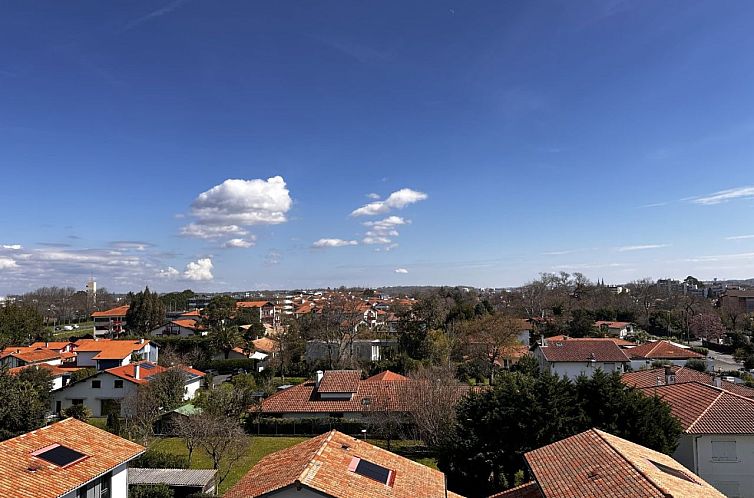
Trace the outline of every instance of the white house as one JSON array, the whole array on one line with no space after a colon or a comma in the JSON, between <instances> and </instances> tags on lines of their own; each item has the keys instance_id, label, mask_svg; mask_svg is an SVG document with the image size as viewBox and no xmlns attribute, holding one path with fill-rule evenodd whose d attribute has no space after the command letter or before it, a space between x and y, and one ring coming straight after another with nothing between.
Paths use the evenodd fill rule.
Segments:
<instances>
[{"instance_id":1,"label":"white house","mask_svg":"<svg viewBox=\"0 0 754 498\"><path fill-rule=\"evenodd\" d=\"M634 325L632 322L612 321L596 321L594 325L597 329L603 332L607 335L621 339L634 334Z\"/></svg>"},{"instance_id":2,"label":"white house","mask_svg":"<svg viewBox=\"0 0 754 498\"><path fill-rule=\"evenodd\" d=\"M684 432L673 457L687 468L711 484L728 497L754 498L754 400L730 392L721 388L695 382L665 385L642 389L649 395L657 395L669 404L673 412L681 421Z\"/></svg>"},{"instance_id":3,"label":"white house","mask_svg":"<svg viewBox=\"0 0 754 498\"><path fill-rule=\"evenodd\" d=\"M92 312L91 317L94 323L95 336L119 335L126 331L126 315L130 307L125 305L107 310Z\"/></svg>"},{"instance_id":4,"label":"white house","mask_svg":"<svg viewBox=\"0 0 754 498\"><path fill-rule=\"evenodd\" d=\"M653 363L658 362L669 363L676 366L685 366L688 360L705 360L704 356L691 350L689 347L682 347L670 341L664 340L649 342L635 347L627 348L625 351L631 360L631 366L634 371L642 369L652 368ZM708 366L713 367L713 362L710 358Z\"/></svg>"},{"instance_id":5,"label":"white house","mask_svg":"<svg viewBox=\"0 0 754 498\"><path fill-rule=\"evenodd\" d=\"M578 339L579 340L544 341L544 345L539 345L533 353L538 362L541 370L573 380L581 375L591 377L598 368L607 373L623 373L631 362L624 352L610 339L596 339L592 340Z\"/></svg>"},{"instance_id":6,"label":"white house","mask_svg":"<svg viewBox=\"0 0 754 498\"><path fill-rule=\"evenodd\" d=\"M81 339L75 342L76 366L81 367L92 367L103 370L129 364L133 358L150 361L156 363L158 359L158 346L150 341L142 339L136 340L119 340L94 338L96 339Z\"/></svg>"},{"instance_id":7,"label":"white house","mask_svg":"<svg viewBox=\"0 0 754 498\"><path fill-rule=\"evenodd\" d=\"M144 447L83 422L70 418L10 439L0 442L0 496L7 498L23 497L44 498L76 498L87 497L128 498L128 463L146 451Z\"/></svg>"},{"instance_id":8,"label":"white house","mask_svg":"<svg viewBox=\"0 0 754 498\"><path fill-rule=\"evenodd\" d=\"M182 318L173 320L151 331L149 335L157 337L164 336L192 337L198 335L207 336L207 331L196 322L198 321L188 318Z\"/></svg>"},{"instance_id":9,"label":"white house","mask_svg":"<svg viewBox=\"0 0 754 498\"><path fill-rule=\"evenodd\" d=\"M21 367L26 365L37 364L60 365L62 361L61 353L43 347L21 346L9 346L0 351L0 366L11 368Z\"/></svg>"},{"instance_id":10,"label":"white house","mask_svg":"<svg viewBox=\"0 0 754 498\"><path fill-rule=\"evenodd\" d=\"M151 377L168 369L151 362L139 362L104 370L93 376L70 384L52 393L52 409L54 413L60 413L72 405L81 404L85 405L95 417L106 416L111 413L126 415L122 400L136 391L139 386L148 383ZM189 367L179 366L186 374L186 383L184 399L189 400L193 398L201 385L204 373Z\"/></svg>"}]
</instances>

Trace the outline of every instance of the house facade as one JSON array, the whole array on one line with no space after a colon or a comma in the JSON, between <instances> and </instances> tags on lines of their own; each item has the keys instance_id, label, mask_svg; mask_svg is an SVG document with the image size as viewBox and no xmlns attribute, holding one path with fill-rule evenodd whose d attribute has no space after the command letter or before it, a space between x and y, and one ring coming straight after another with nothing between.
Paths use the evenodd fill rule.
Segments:
<instances>
[{"instance_id":1,"label":"house facade","mask_svg":"<svg viewBox=\"0 0 754 498\"><path fill-rule=\"evenodd\" d=\"M319 362L366 362L379 361L386 358L392 351L396 351L398 347L398 339L356 339L347 344L331 341L313 340L307 341L305 356L305 360L310 363Z\"/></svg>"},{"instance_id":2,"label":"house facade","mask_svg":"<svg viewBox=\"0 0 754 498\"><path fill-rule=\"evenodd\" d=\"M653 363L658 362L666 363L681 367L686 365L689 360L704 360L708 362L708 367L714 367L713 359L708 360L702 355L693 351L687 347L683 347L670 341L664 340L649 342L624 350L631 360L631 366L634 371L642 369L652 368Z\"/></svg>"},{"instance_id":3,"label":"house facade","mask_svg":"<svg viewBox=\"0 0 754 498\"><path fill-rule=\"evenodd\" d=\"M75 342L76 366L85 368L92 367L101 370L127 365L131 362L132 358L149 361L156 363L158 359L159 348L156 344L144 339L134 340L96 339L82 339Z\"/></svg>"},{"instance_id":4,"label":"house facade","mask_svg":"<svg viewBox=\"0 0 754 498\"><path fill-rule=\"evenodd\" d=\"M616 337L620 339L623 339L630 335L633 335L635 331L633 322L611 321L596 321L594 325L600 331L606 335L612 337Z\"/></svg>"},{"instance_id":5,"label":"house facade","mask_svg":"<svg viewBox=\"0 0 754 498\"><path fill-rule=\"evenodd\" d=\"M107 336L113 336L121 334L126 331L126 315L130 307L127 305L101 311L96 311L91 314L95 330L94 335L102 337Z\"/></svg>"},{"instance_id":6,"label":"house facade","mask_svg":"<svg viewBox=\"0 0 754 498\"><path fill-rule=\"evenodd\" d=\"M554 375L570 379L574 379L582 375L590 377L598 370L608 373L615 372L621 374L626 371L630 363L628 356L611 340L573 340L554 341L546 340L534 350L534 355L538 362L540 369Z\"/></svg>"}]
</instances>

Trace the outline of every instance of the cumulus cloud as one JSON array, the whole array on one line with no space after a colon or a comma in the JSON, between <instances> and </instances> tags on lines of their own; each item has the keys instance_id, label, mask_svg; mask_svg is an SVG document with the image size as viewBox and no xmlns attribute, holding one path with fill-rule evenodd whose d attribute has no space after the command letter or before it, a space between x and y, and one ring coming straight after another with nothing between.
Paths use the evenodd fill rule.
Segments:
<instances>
[{"instance_id":1,"label":"cumulus cloud","mask_svg":"<svg viewBox=\"0 0 754 498\"><path fill-rule=\"evenodd\" d=\"M644 245L634 245L624 246L616 249L620 252L636 251L656 249L668 247L671 245L669 244L646 244Z\"/></svg>"},{"instance_id":2,"label":"cumulus cloud","mask_svg":"<svg viewBox=\"0 0 754 498\"><path fill-rule=\"evenodd\" d=\"M314 242L312 245L313 248L330 248L337 247L354 246L359 243L355 240L346 240L334 238L323 238Z\"/></svg>"},{"instance_id":3,"label":"cumulus cloud","mask_svg":"<svg viewBox=\"0 0 754 498\"><path fill-rule=\"evenodd\" d=\"M158 275L159 277L166 278L177 278L180 274L180 272L175 268L171 266L170 266L165 269L160 269Z\"/></svg>"},{"instance_id":4,"label":"cumulus cloud","mask_svg":"<svg viewBox=\"0 0 754 498\"><path fill-rule=\"evenodd\" d=\"M393 271L396 273L401 274L406 274L410 272L407 269L403 268L397 268Z\"/></svg>"},{"instance_id":5,"label":"cumulus cloud","mask_svg":"<svg viewBox=\"0 0 754 498\"><path fill-rule=\"evenodd\" d=\"M184 278L194 281L206 281L211 280L214 278L212 273L213 265L210 258L201 258L196 261L188 263L183 274Z\"/></svg>"},{"instance_id":6,"label":"cumulus cloud","mask_svg":"<svg viewBox=\"0 0 754 498\"><path fill-rule=\"evenodd\" d=\"M705 205L713 205L722 203L737 199L746 198L754 198L754 186L747 186L743 187L739 187L720 191L704 196L693 198L691 201L696 204Z\"/></svg>"},{"instance_id":7,"label":"cumulus cloud","mask_svg":"<svg viewBox=\"0 0 754 498\"><path fill-rule=\"evenodd\" d=\"M234 238L227 241L223 244L223 248L249 248L255 246L254 237L250 237L249 239L238 238Z\"/></svg>"},{"instance_id":8,"label":"cumulus cloud","mask_svg":"<svg viewBox=\"0 0 754 498\"><path fill-rule=\"evenodd\" d=\"M191 207L191 214L196 220L181 228L181 235L202 239L215 239L233 236L238 239L248 234L246 226L279 224L287 221L287 213L291 208L292 200L283 178L279 176L264 179L228 179L197 196Z\"/></svg>"},{"instance_id":9,"label":"cumulus cloud","mask_svg":"<svg viewBox=\"0 0 754 498\"><path fill-rule=\"evenodd\" d=\"M22 249L22 245L18 244L3 244L2 247L3 249L10 250L20 250Z\"/></svg>"},{"instance_id":10,"label":"cumulus cloud","mask_svg":"<svg viewBox=\"0 0 754 498\"><path fill-rule=\"evenodd\" d=\"M362 224L368 228L362 241L364 244L373 245L373 244L388 245L393 243L392 237L397 237L399 234L396 227L410 223L410 221L398 216L390 216L382 220L365 222Z\"/></svg>"},{"instance_id":11,"label":"cumulus cloud","mask_svg":"<svg viewBox=\"0 0 754 498\"><path fill-rule=\"evenodd\" d=\"M367 204L353 211L350 216L370 216L387 213L393 209L400 209L408 205L427 199L428 194L407 188L403 188L390 194L386 200L378 200Z\"/></svg>"},{"instance_id":12,"label":"cumulus cloud","mask_svg":"<svg viewBox=\"0 0 754 498\"><path fill-rule=\"evenodd\" d=\"M17 268L18 266L15 260L10 258L4 257L0 257L0 270L8 269Z\"/></svg>"}]
</instances>

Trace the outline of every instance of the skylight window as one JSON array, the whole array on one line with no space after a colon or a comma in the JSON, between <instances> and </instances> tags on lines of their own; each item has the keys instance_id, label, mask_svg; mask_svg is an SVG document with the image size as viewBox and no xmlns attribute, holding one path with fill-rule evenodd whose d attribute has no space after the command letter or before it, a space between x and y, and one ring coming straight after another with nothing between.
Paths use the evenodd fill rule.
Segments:
<instances>
[{"instance_id":1,"label":"skylight window","mask_svg":"<svg viewBox=\"0 0 754 498\"><path fill-rule=\"evenodd\" d=\"M32 455L42 459L59 467L66 467L86 458L86 455L70 448L59 444L55 444L33 452Z\"/></svg>"},{"instance_id":2,"label":"skylight window","mask_svg":"<svg viewBox=\"0 0 754 498\"><path fill-rule=\"evenodd\" d=\"M365 477L369 478L386 485L392 486L395 476L395 471L386 468L374 463L355 457L354 457L349 466L349 470Z\"/></svg>"},{"instance_id":3,"label":"skylight window","mask_svg":"<svg viewBox=\"0 0 754 498\"><path fill-rule=\"evenodd\" d=\"M692 483L697 484L695 480L690 477L689 475L682 471L662 464L651 460L649 460L653 465L661 471L665 473L675 477Z\"/></svg>"}]
</instances>

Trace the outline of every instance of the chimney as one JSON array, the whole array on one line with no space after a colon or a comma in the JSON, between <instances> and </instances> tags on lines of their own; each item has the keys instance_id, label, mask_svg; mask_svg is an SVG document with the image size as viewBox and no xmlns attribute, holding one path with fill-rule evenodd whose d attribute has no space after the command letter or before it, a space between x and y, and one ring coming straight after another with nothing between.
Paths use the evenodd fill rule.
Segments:
<instances>
[{"instance_id":1,"label":"chimney","mask_svg":"<svg viewBox=\"0 0 754 498\"><path fill-rule=\"evenodd\" d=\"M140 339L140 344L144 344L145 343L145 339L143 338Z\"/></svg>"},{"instance_id":2,"label":"chimney","mask_svg":"<svg viewBox=\"0 0 754 498\"><path fill-rule=\"evenodd\" d=\"M719 375L714 375L713 379L714 385L715 387L720 388L722 387L722 377Z\"/></svg>"},{"instance_id":3,"label":"chimney","mask_svg":"<svg viewBox=\"0 0 754 498\"><path fill-rule=\"evenodd\" d=\"M140 379L140 366L137 362L134 367L134 378L138 380Z\"/></svg>"},{"instance_id":4,"label":"chimney","mask_svg":"<svg viewBox=\"0 0 754 498\"><path fill-rule=\"evenodd\" d=\"M45 343L45 348L49 348L49 343L47 340Z\"/></svg>"},{"instance_id":5,"label":"chimney","mask_svg":"<svg viewBox=\"0 0 754 498\"><path fill-rule=\"evenodd\" d=\"M318 388L322 380L323 376L323 372L322 370L318 370L316 373L316 387Z\"/></svg>"},{"instance_id":6,"label":"chimney","mask_svg":"<svg viewBox=\"0 0 754 498\"><path fill-rule=\"evenodd\" d=\"M674 384L675 382L675 376L672 370L672 366L666 366L664 367L665 379L665 384L667 385Z\"/></svg>"}]
</instances>

